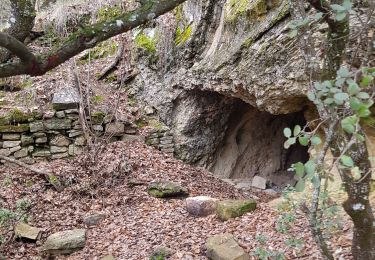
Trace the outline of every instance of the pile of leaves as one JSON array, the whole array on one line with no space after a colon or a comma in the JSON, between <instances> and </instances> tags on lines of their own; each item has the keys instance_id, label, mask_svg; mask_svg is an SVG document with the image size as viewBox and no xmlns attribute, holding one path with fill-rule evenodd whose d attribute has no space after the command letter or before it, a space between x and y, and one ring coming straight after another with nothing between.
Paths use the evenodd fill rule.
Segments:
<instances>
[{"instance_id":1,"label":"pile of leaves","mask_svg":"<svg viewBox=\"0 0 375 260\"><path fill-rule=\"evenodd\" d=\"M1 200L12 206L20 199L30 201L31 205L27 217L29 224L43 229L42 238L33 244L15 240L2 249L6 259L34 259L39 254L39 250L48 235L54 232L75 228L88 228L86 247L70 256L59 257L58 259L94 259L110 254L119 259L148 259L155 249L162 246L169 248L173 252L169 259L206 259L205 244L208 237L221 233L232 233L244 249L251 254L253 259L282 255L289 259L322 259L307 227L307 222L302 213L294 215L293 223L285 221L287 232L280 232L280 213L269 206L266 202L270 197L259 197L257 209L239 218L223 222L213 215L199 219L188 214L185 208L185 202L181 199L164 200L151 197L147 194L147 186L150 182L158 180L168 180L179 183L188 189L191 196L205 195L220 199L251 197L202 169L189 166L141 143L133 142L115 142L104 147L94 165L86 164L87 154L71 160L58 160L51 162L40 162L38 167L51 169L67 185L63 192L54 191L46 181L23 168L0 166L0 180L3 185L0 191ZM83 223L83 217L99 212L105 214L106 218L96 226L89 228ZM346 259L349 247L348 238L338 242L345 246L339 254Z\"/></svg>"}]
</instances>

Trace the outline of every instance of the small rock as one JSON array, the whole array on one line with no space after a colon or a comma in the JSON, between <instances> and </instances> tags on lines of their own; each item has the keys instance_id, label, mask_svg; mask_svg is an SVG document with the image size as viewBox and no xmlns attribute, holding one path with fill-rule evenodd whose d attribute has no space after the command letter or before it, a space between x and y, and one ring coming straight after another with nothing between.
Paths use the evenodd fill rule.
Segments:
<instances>
[{"instance_id":1,"label":"small rock","mask_svg":"<svg viewBox=\"0 0 375 260\"><path fill-rule=\"evenodd\" d=\"M151 106L147 105L146 107L145 105L144 111L146 115L150 115L154 114L154 110Z\"/></svg>"},{"instance_id":2,"label":"small rock","mask_svg":"<svg viewBox=\"0 0 375 260\"><path fill-rule=\"evenodd\" d=\"M134 141L144 142L145 140L144 136L136 135L131 135L125 134L121 137L121 141L129 142Z\"/></svg>"},{"instance_id":3,"label":"small rock","mask_svg":"<svg viewBox=\"0 0 375 260\"><path fill-rule=\"evenodd\" d=\"M25 238L30 240L34 240L34 241L38 239L40 235L41 231L39 228L33 227L25 223L21 222L19 222L15 227L15 235L20 238Z\"/></svg>"},{"instance_id":4,"label":"small rock","mask_svg":"<svg viewBox=\"0 0 375 260\"><path fill-rule=\"evenodd\" d=\"M58 136L53 137L50 142L50 145L58 146L62 147L63 146L68 146L70 143L69 139L66 137L62 135L58 135Z\"/></svg>"},{"instance_id":5,"label":"small rock","mask_svg":"<svg viewBox=\"0 0 375 260\"><path fill-rule=\"evenodd\" d=\"M43 122L39 121L35 122L32 122L29 124L30 128L30 132L32 133L40 131L43 131L44 129L44 127Z\"/></svg>"},{"instance_id":6,"label":"small rock","mask_svg":"<svg viewBox=\"0 0 375 260\"><path fill-rule=\"evenodd\" d=\"M49 157L51 154L49 150L38 150L32 153L33 158L34 157Z\"/></svg>"},{"instance_id":7,"label":"small rock","mask_svg":"<svg viewBox=\"0 0 375 260\"><path fill-rule=\"evenodd\" d=\"M188 190L182 187L178 184L168 181L157 181L159 182L154 182L149 185L148 190L148 194L154 197L159 198L167 198L172 197L187 196L188 194Z\"/></svg>"},{"instance_id":8,"label":"small rock","mask_svg":"<svg viewBox=\"0 0 375 260\"><path fill-rule=\"evenodd\" d=\"M102 125L92 125L92 130L95 131L101 132L105 130L104 129Z\"/></svg>"},{"instance_id":9,"label":"small rock","mask_svg":"<svg viewBox=\"0 0 375 260\"><path fill-rule=\"evenodd\" d=\"M81 130L70 130L72 131L68 131L70 139L71 138L84 134L83 133L83 131Z\"/></svg>"},{"instance_id":10,"label":"small rock","mask_svg":"<svg viewBox=\"0 0 375 260\"><path fill-rule=\"evenodd\" d=\"M101 258L99 259L102 260L116 260L114 256L110 255L107 255Z\"/></svg>"},{"instance_id":11,"label":"small rock","mask_svg":"<svg viewBox=\"0 0 375 260\"><path fill-rule=\"evenodd\" d=\"M73 230L68 230L55 233L49 236L46 241L43 247L43 251L45 251L49 254L54 255L66 254L70 254L81 249L85 246L86 236L86 229L75 229Z\"/></svg>"},{"instance_id":12,"label":"small rock","mask_svg":"<svg viewBox=\"0 0 375 260\"><path fill-rule=\"evenodd\" d=\"M62 119L55 118L53 119L49 119L44 121L43 123L44 127L48 130L67 130L71 129L71 119L64 118Z\"/></svg>"},{"instance_id":13,"label":"small rock","mask_svg":"<svg viewBox=\"0 0 375 260\"><path fill-rule=\"evenodd\" d=\"M216 209L216 205L218 200L207 196L199 196L195 197L190 197L186 199L186 207L188 212L193 215L198 216L207 216L211 214L214 214Z\"/></svg>"},{"instance_id":14,"label":"small rock","mask_svg":"<svg viewBox=\"0 0 375 260\"><path fill-rule=\"evenodd\" d=\"M26 157L28 154L28 149L26 148L22 148L22 149L14 153L14 156L16 159Z\"/></svg>"},{"instance_id":15,"label":"small rock","mask_svg":"<svg viewBox=\"0 0 375 260\"><path fill-rule=\"evenodd\" d=\"M21 141L4 141L3 144L3 148L11 148L19 146L21 143Z\"/></svg>"},{"instance_id":16,"label":"small rock","mask_svg":"<svg viewBox=\"0 0 375 260\"><path fill-rule=\"evenodd\" d=\"M0 155L7 156L11 155L12 152L11 152L9 148L7 149L0 149Z\"/></svg>"},{"instance_id":17,"label":"small rock","mask_svg":"<svg viewBox=\"0 0 375 260\"><path fill-rule=\"evenodd\" d=\"M152 260L162 260L167 259L167 257L171 256L174 252L170 248L164 247L158 247L154 249L149 259Z\"/></svg>"},{"instance_id":18,"label":"small rock","mask_svg":"<svg viewBox=\"0 0 375 260\"><path fill-rule=\"evenodd\" d=\"M65 112L63 111L57 111L56 113L56 117L59 118L65 118Z\"/></svg>"},{"instance_id":19,"label":"small rock","mask_svg":"<svg viewBox=\"0 0 375 260\"><path fill-rule=\"evenodd\" d=\"M265 193L272 196L278 196L278 192L273 189L268 189L264 190L264 192Z\"/></svg>"},{"instance_id":20,"label":"small rock","mask_svg":"<svg viewBox=\"0 0 375 260\"><path fill-rule=\"evenodd\" d=\"M55 111L51 110L49 111L45 111L43 114L43 118L46 119L50 119L54 117L55 113Z\"/></svg>"},{"instance_id":21,"label":"small rock","mask_svg":"<svg viewBox=\"0 0 375 260\"><path fill-rule=\"evenodd\" d=\"M216 211L219 218L224 221L233 218L239 217L248 212L255 210L256 206L256 201L251 199L246 199L248 200L227 200L219 201L217 204L217 209Z\"/></svg>"},{"instance_id":22,"label":"small rock","mask_svg":"<svg viewBox=\"0 0 375 260\"><path fill-rule=\"evenodd\" d=\"M77 109L68 109L64 111L66 114L79 114L79 110Z\"/></svg>"},{"instance_id":23,"label":"small rock","mask_svg":"<svg viewBox=\"0 0 375 260\"><path fill-rule=\"evenodd\" d=\"M53 154L59 153L63 153L68 151L68 147L62 146L63 147L57 146L50 146L50 152Z\"/></svg>"},{"instance_id":24,"label":"small rock","mask_svg":"<svg viewBox=\"0 0 375 260\"><path fill-rule=\"evenodd\" d=\"M76 138L74 142L75 145L80 146L84 146L86 143L86 139L82 136L80 136Z\"/></svg>"},{"instance_id":25,"label":"small rock","mask_svg":"<svg viewBox=\"0 0 375 260\"><path fill-rule=\"evenodd\" d=\"M244 190L248 190L251 189L252 185L252 180L246 179L242 179L244 180L239 180L235 186L238 189Z\"/></svg>"},{"instance_id":26,"label":"small rock","mask_svg":"<svg viewBox=\"0 0 375 260\"><path fill-rule=\"evenodd\" d=\"M232 179L221 179L222 181L234 186L236 185L233 181Z\"/></svg>"},{"instance_id":27,"label":"small rock","mask_svg":"<svg viewBox=\"0 0 375 260\"><path fill-rule=\"evenodd\" d=\"M35 139L35 143L38 144L47 143L48 141L47 137L40 137Z\"/></svg>"},{"instance_id":28,"label":"small rock","mask_svg":"<svg viewBox=\"0 0 375 260\"><path fill-rule=\"evenodd\" d=\"M267 180L265 178L258 176L254 176L253 180L252 181L252 185L251 183L252 187L253 187L264 190L265 188L266 190L266 186Z\"/></svg>"},{"instance_id":29,"label":"small rock","mask_svg":"<svg viewBox=\"0 0 375 260\"><path fill-rule=\"evenodd\" d=\"M10 151L11 153L21 150L22 147L20 145L15 147L10 148Z\"/></svg>"},{"instance_id":30,"label":"small rock","mask_svg":"<svg viewBox=\"0 0 375 260\"><path fill-rule=\"evenodd\" d=\"M31 136L22 135L21 138L21 142L22 146L26 146L34 143L34 138Z\"/></svg>"},{"instance_id":31,"label":"small rock","mask_svg":"<svg viewBox=\"0 0 375 260\"><path fill-rule=\"evenodd\" d=\"M106 133L112 135L116 136L120 136L124 134L125 132L125 128L124 123L118 122L115 122L107 124L105 129Z\"/></svg>"},{"instance_id":32,"label":"small rock","mask_svg":"<svg viewBox=\"0 0 375 260\"><path fill-rule=\"evenodd\" d=\"M51 157L52 160L65 158L69 157L69 156L68 152L64 152L66 153L60 153L52 154Z\"/></svg>"},{"instance_id":33,"label":"small rock","mask_svg":"<svg viewBox=\"0 0 375 260\"><path fill-rule=\"evenodd\" d=\"M20 140L20 134L3 134L2 137L3 140L10 140L8 141Z\"/></svg>"},{"instance_id":34,"label":"small rock","mask_svg":"<svg viewBox=\"0 0 375 260\"><path fill-rule=\"evenodd\" d=\"M70 146L69 144L68 153L71 156L78 155L82 154L83 150L82 148L73 144L71 144Z\"/></svg>"},{"instance_id":35,"label":"small rock","mask_svg":"<svg viewBox=\"0 0 375 260\"><path fill-rule=\"evenodd\" d=\"M90 226L94 226L98 224L99 222L105 218L105 214L104 214L99 213L95 214L88 216L83 219L84 224L90 227Z\"/></svg>"},{"instance_id":36,"label":"small rock","mask_svg":"<svg viewBox=\"0 0 375 260\"><path fill-rule=\"evenodd\" d=\"M67 87L57 91L53 96L52 104L54 109L56 110L77 109L79 105L80 98L79 94L77 90L71 87Z\"/></svg>"},{"instance_id":37,"label":"small rock","mask_svg":"<svg viewBox=\"0 0 375 260\"><path fill-rule=\"evenodd\" d=\"M207 252L207 257L212 260L246 260L250 259L249 255L245 252L243 248L239 246L239 245L235 240L232 234L224 233L226 234L221 234L213 236L208 239L206 244Z\"/></svg>"}]
</instances>

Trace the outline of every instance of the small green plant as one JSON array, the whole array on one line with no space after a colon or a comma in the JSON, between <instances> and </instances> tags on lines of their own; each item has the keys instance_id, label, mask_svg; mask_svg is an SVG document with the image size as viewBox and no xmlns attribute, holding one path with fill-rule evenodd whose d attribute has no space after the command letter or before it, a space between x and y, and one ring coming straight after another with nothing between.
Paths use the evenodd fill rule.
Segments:
<instances>
[{"instance_id":1,"label":"small green plant","mask_svg":"<svg viewBox=\"0 0 375 260\"><path fill-rule=\"evenodd\" d=\"M120 15L122 12L121 8L118 6L105 6L101 8L100 8L97 15L98 17L98 22L105 22L109 20L111 20Z\"/></svg>"},{"instance_id":2,"label":"small green plant","mask_svg":"<svg viewBox=\"0 0 375 260\"><path fill-rule=\"evenodd\" d=\"M257 234L255 238L257 242L259 242L261 244L266 244L266 243L268 240L267 236L261 234Z\"/></svg>"},{"instance_id":3,"label":"small green plant","mask_svg":"<svg viewBox=\"0 0 375 260\"><path fill-rule=\"evenodd\" d=\"M156 42L155 38L150 37L146 35L143 31L142 31L138 33L135 39L136 46L145 50L149 54L155 54L156 52Z\"/></svg>"},{"instance_id":4,"label":"small green plant","mask_svg":"<svg viewBox=\"0 0 375 260\"><path fill-rule=\"evenodd\" d=\"M96 95L91 98L92 103L97 105L98 104L102 103L104 101L104 97L100 95Z\"/></svg>"},{"instance_id":5,"label":"small green plant","mask_svg":"<svg viewBox=\"0 0 375 260\"><path fill-rule=\"evenodd\" d=\"M252 255L257 257L261 260L270 260L268 259L277 260L282 260L286 259L284 253L281 252L273 251L258 247L252 254Z\"/></svg>"},{"instance_id":6,"label":"small green plant","mask_svg":"<svg viewBox=\"0 0 375 260\"><path fill-rule=\"evenodd\" d=\"M176 30L175 43L178 46L182 45L188 41L191 36L192 30L192 29L191 25L189 25L185 28L181 29L179 25Z\"/></svg>"}]
</instances>

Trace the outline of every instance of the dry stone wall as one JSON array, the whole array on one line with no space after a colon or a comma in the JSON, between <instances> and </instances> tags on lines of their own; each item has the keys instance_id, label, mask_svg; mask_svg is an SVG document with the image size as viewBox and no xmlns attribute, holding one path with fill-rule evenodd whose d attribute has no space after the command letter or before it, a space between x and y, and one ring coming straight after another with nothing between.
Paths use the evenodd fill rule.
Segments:
<instances>
[{"instance_id":1,"label":"dry stone wall","mask_svg":"<svg viewBox=\"0 0 375 260\"><path fill-rule=\"evenodd\" d=\"M86 141L81 123L79 114L77 94L70 89L68 94L60 92L55 93L52 104L55 109L43 112L45 113L37 112L27 113L17 110L13 110L8 114L0 118L0 155L6 156L17 159L30 164L39 159L59 159L81 154L86 144ZM106 138L111 141L129 139L129 135L133 135L137 134L137 128L129 122L119 120L115 120L113 116L105 114L101 112L94 112L86 121L91 129L90 133L98 137Z\"/></svg>"}]
</instances>

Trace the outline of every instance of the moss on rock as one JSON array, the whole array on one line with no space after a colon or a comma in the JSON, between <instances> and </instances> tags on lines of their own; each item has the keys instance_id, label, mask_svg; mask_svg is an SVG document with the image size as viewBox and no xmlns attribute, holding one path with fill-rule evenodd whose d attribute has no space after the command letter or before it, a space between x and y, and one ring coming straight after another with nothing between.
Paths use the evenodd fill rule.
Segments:
<instances>
[{"instance_id":1,"label":"moss on rock","mask_svg":"<svg viewBox=\"0 0 375 260\"><path fill-rule=\"evenodd\" d=\"M27 124L20 124L18 125L0 125L0 133L21 133L29 131L29 125Z\"/></svg>"},{"instance_id":2,"label":"moss on rock","mask_svg":"<svg viewBox=\"0 0 375 260\"><path fill-rule=\"evenodd\" d=\"M167 198L174 197L187 196L188 194L188 190L175 183L167 181L159 181L157 182L152 182L148 188L148 194L154 197L159 198Z\"/></svg>"},{"instance_id":3,"label":"moss on rock","mask_svg":"<svg viewBox=\"0 0 375 260\"><path fill-rule=\"evenodd\" d=\"M256 201L251 199L246 199L248 200L225 200L218 202L217 207L217 214L220 219L224 221L233 218L239 217L248 212L255 210L256 206Z\"/></svg>"}]
</instances>

